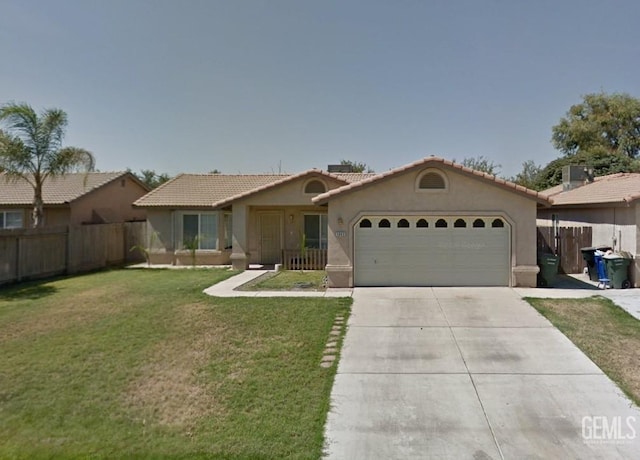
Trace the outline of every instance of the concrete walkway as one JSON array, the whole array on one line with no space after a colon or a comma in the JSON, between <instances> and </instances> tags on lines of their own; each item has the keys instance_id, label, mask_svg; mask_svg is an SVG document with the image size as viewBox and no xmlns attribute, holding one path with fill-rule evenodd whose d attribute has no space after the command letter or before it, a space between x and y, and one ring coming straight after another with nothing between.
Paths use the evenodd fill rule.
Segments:
<instances>
[{"instance_id":1,"label":"concrete walkway","mask_svg":"<svg viewBox=\"0 0 640 460\"><path fill-rule=\"evenodd\" d=\"M396 459L419 458L483 459L560 458L637 458L640 451L640 413L609 378L562 334L522 299L521 294L510 288L355 288L353 307L331 398L331 407L326 426L326 457L333 459ZM603 423L616 428L603 434Z\"/></svg>"},{"instance_id":2,"label":"concrete walkway","mask_svg":"<svg viewBox=\"0 0 640 460\"><path fill-rule=\"evenodd\" d=\"M342 297L351 297L353 289L327 289L324 291L307 291L303 290L297 291L241 291L235 289L255 279L264 274L270 272L267 270L246 270L223 281L207 288L203 292L208 295L219 297L325 297L329 298Z\"/></svg>"}]
</instances>

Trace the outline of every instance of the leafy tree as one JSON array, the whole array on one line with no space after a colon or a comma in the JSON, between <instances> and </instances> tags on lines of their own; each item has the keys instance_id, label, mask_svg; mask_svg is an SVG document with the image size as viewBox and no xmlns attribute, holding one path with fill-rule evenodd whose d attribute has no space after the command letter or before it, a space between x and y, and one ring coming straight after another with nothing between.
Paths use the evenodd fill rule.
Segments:
<instances>
[{"instance_id":1,"label":"leafy tree","mask_svg":"<svg viewBox=\"0 0 640 460\"><path fill-rule=\"evenodd\" d=\"M508 179L508 180L517 184L531 189L538 190L539 185L538 183L543 167L540 165L536 165L533 160L530 160L523 162L522 171L515 176Z\"/></svg>"},{"instance_id":2,"label":"leafy tree","mask_svg":"<svg viewBox=\"0 0 640 460\"><path fill-rule=\"evenodd\" d=\"M632 97L627 94L613 94L609 95L604 93L588 94L583 97L583 102L572 106L564 117L552 129L552 144L565 155L570 156L582 153L620 155L636 158L640 150L640 100Z\"/></svg>"},{"instance_id":3,"label":"leafy tree","mask_svg":"<svg viewBox=\"0 0 640 460\"><path fill-rule=\"evenodd\" d=\"M562 183L562 167L569 165L584 165L593 169L593 174L595 177L622 172L640 172L640 160L634 159L628 156L619 154L611 154L602 152L592 153L583 152L570 156L562 157L552 161L542 169L536 179L534 188L538 190L543 190Z\"/></svg>"},{"instance_id":4,"label":"leafy tree","mask_svg":"<svg viewBox=\"0 0 640 460\"><path fill-rule=\"evenodd\" d=\"M367 173L374 173L375 171L365 163L352 161L344 159L340 161L341 166L342 165L349 165L353 168L353 172L360 173L366 172Z\"/></svg>"},{"instance_id":5,"label":"leafy tree","mask_svg":"<svg viewBox=\"0 0 640 460\"><path fill-rule=\"evenodd\" d=\"M47 109L38 114L27 104L8 103L0 107L0 120L6 128L0 132L0 169L4 170L9 180L23 179L33 187L33 228L42 226L43 206L42 191L43 185L49 177L53 177L80 170L89 171L94 169L95 159L89 151L75 147L61 147L68 122L67 114L59 109Z\"/></svg>"},{"instance_id":6,"label":"leafy tree","mask_svg":"<svg viewBox=\"0 0 640 460\"><path fill-rule=\"evenodd\" d=\"M466 167L489 174L493 175L497 175L499 173L501 166L500 164L496 164L485 157L481 155L481 156L464 158L460 164ZM455 158L453 161L456 162Z\"/></svg>"},{"instance_id":7,"label":"leafy tree","mask_svg":"<svg viewBox=\"0 0 640 460\"><path fill-rule=\"evenodd\" d=\"M143 169L138 173L133 172L132 170L128 168L127 171L135 175L139 180L147 185L151 189L157 188L157 187L170 180L171 178L168 174L164 173L160 174L156 173L155 170Z\"/></svg>"}]
</instances>

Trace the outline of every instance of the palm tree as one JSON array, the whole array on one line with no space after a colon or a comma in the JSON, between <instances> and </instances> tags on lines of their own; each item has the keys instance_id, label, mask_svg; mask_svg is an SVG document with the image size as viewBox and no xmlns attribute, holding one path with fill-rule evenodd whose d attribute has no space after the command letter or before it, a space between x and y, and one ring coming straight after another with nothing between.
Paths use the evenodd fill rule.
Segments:
<instances>
[{"instance_id":1,"label":"palm tree","mask_svg":"<svg viewBox=\"0 0 640 460\"><path fill-rule=\"evenodd\" d=\"M67 114L59 109L46 109L39 115L27 104L8 103L0 107L0 121L5 127L5 131L0 130L0 171L4 171L8 180L25 180L32 186L34 191L32 216L34 229L42 225L43 207L42 191L43 185L48 178L82 170L89 171L94 169L95 161L93 156L89 151L74 147L61 147L68 121Z\"/></svg>"}]
</instances>

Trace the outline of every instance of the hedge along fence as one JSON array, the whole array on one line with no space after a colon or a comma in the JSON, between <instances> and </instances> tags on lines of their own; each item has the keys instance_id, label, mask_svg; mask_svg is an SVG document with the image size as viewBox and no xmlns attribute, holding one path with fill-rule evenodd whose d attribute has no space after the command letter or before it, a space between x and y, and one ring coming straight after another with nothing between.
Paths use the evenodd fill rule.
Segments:
<instances>
[{"instance_id":1,"label":"hedge along fence","mask_svg":"<svg viewBox=\"0 0 640 460\"><path fill-rule=\"evenodd\" d=\"M131 263L143 261L145 257L138 251L130 251L134 245L144 246L146 227L146 222L129 222L125 223L103 224L67 227L57 227L37 229L0 230L0 284L64 274L72 274Z\"/></svg>"}]
</instances>

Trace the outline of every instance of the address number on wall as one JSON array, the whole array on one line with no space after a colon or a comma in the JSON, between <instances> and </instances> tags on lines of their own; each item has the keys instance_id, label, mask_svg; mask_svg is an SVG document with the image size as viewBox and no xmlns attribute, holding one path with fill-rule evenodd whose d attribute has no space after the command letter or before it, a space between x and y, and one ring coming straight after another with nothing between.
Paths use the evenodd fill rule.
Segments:
<instances>
[{"instance_id":1,"label":"address number on wall","mask_svg":"<svg viewBox=\"0 0 640 460\"><path fill-rule=\"evenodd\" d=\"M346 231L336 231L335 234L336 237L346 237Z\"/></svg>"}]
</instances>

